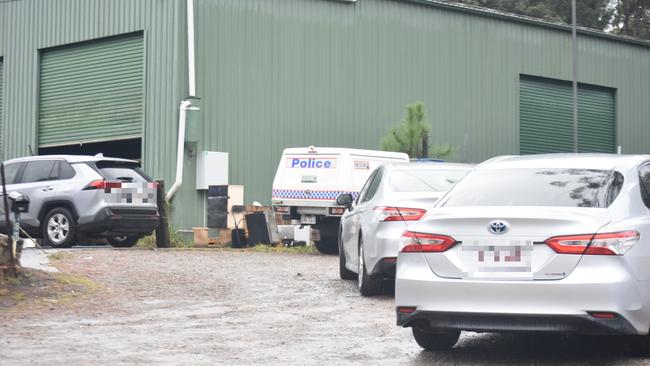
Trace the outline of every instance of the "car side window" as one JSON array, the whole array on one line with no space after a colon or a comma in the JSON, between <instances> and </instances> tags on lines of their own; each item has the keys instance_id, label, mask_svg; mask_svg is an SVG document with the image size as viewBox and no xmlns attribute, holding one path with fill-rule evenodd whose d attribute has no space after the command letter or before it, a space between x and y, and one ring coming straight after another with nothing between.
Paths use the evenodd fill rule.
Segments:
<instances>
[{"instance_id":1,"label":"car side window","mask_svg":"<svg viewBox=\"0 0 650 366\"><path fill-rule=\"evenodd\" d=\"M371 174L365 183L358 195L355 203L358 204L363 201L363 199L365 196L369 186L377 172L377 170L376 170L371 173Z\"/></svg>"},{"instance_id":2,"label":"car side window","mask_svg":"<svg viewBox=\"0 0 650 366\"><path fill-rule=\"evenodd\" d=\"M5 165L4 170L5 168L5 174L6 184L15 184L17 180L19 172L20 172L21 168L24 164L22 163L13 163Z\"/></svg>"},{"instance_id":3,"label":"car side window","mask_svg":"<svg viewBox=\"0 0 650 366\"><path fill-rule=\"evenodd\" d=\"M648 208L650 208L650 163L641 167L639 171L640 183L641 189L641 193L643 201Z\"/></svg>"},{"instance_id":4,"label":"car side window","mask_svg":"<svg viewBox=\"0 0 650 366\"><path fill-rule=\"evenodd\" d=\"M22 175L21 183L28 183L46 181L52 180L52 172L55 166L56 161L52 160L38 160L28 162L25 168Z\"/></svg>"},{"instance_id":5,"label":"car side window","mask_svg":"<svg viewBox=\"0 0 650 366\"><path fill-rule=\"evenodd\" d=\"M76 173L73 167L66 161L59 161L58 178L62 180L69 179L73 178L76 174Z\"/></svg>"},{"instance_id":6,"label":"car side window","mask_svg":"<svg viewBox=\"0 0 650 366\"><path fill-rule=\"evenodd\" d=\"M374 176L372 181L369 183L368 188L361 202L366 202L372 199L376 193L382 180L383 172L381 168L379 168L376 172Z\"/></svg>"}]
</instances>

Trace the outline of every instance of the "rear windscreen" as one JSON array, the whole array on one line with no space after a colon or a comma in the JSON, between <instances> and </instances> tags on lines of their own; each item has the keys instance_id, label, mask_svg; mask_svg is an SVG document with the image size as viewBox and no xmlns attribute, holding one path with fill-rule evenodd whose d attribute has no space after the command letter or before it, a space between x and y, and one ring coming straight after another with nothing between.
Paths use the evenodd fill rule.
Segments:
<instances>
[{"instance_id":1,"label":"rear windscreen","mask_svg":"<svg viewBox=\"0 0 650 366\"><path fill-rule=\"evenodd\" d=\"M102 175L106 180L113 181L137 182L144 183L149 180L142 174L137 166L132 164L128 164L111 162L97 162L96 166Z\"/></svg>"},{"instance_id":2,"label":"rear windscreen","mask_svg":"<svg viewBox=\"0 0 650 366\"><path fill-rule=\"evenodd\" d=\"M597 208L608 207L618 194L623 183L623 177L620 173L609 170L575 169L534 169L502 169L478 170L470 173L456 185L442 204L446 207L469 206L544 206L567 207L593 207Z\"/></svg>"},{"instance_id":3,"label":"rear windscreen","mask_svg":"<svg viewBox=\"0 0 650 366\"><path fill-rule=\"evenodd\" d=\"M390 186L393 191L398 192L445 192L451 188L454 184L464 176L467 172L463 170L431 170L416 169L412 170L398 170L391 173L390 180Z\"/></svg>"}]
</instances>

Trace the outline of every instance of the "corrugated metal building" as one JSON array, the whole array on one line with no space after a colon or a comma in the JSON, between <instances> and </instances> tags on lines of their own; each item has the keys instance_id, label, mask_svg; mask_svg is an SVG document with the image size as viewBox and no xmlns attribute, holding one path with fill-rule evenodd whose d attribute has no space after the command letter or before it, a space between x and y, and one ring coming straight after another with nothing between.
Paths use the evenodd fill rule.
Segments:
<instances>
[{"instance_id":1,"label":"corrugated metal building","mask_svg":"<svg viewBox=\"0 0 650 366\"><path fill-rule=\"evenodd\" d=\"M195 174L197 151L224 151L230 153L230 183L245 185L246 201L269 202L272 180L282 148L306 145L377 148L388 127L401 119L406 103L424 101L433 127L431 141L461 147L454 160L479 161L496 155L571 150L571 32L566 26L438 1L416 0L194 0L195 13L197 94L201 111L189 112L183 185L173 201L173 224L180 229L203 224L204 191L196 191ZM179 104L188 94L186 23L186 0L0 0L0 90L1 152L5 159L28 154L31 149L40 153L113 151L128 157L141 158L146 172L171 184L175 176ZM619 144L626 153L650 153L650 42L580 29L578 58L579 98L579 141L581 150L614 152Z\"/></svg>"}]
</instances>

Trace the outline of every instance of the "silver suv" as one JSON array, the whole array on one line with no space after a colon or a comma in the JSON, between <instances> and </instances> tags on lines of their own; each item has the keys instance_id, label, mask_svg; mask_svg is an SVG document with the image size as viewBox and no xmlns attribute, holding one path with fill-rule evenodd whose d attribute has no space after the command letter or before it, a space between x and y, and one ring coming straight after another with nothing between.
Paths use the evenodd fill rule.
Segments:
<instances>
[{"instance_id":1,"label":"silver suv","mask_svg":"<svg viewBox=\"0 0 650 366\"><path fill-rule=\"evenodd\" d=\"M53 155L51 156L38 156L14 159L5 162L5 172L8 192L17 191L28 197L30 201L29 212L21 215L21 226L31 237L43 239L44 244L54 247L70 247L80 239L106 238L110 244L116 247L131 247L142 237L149 234L158 226L159 220L156 197L156 184L140 170L136 161L98 156L81 156ZM6 228L5 216L0 214L0 227Z\"/></svg>"}]
</instances>

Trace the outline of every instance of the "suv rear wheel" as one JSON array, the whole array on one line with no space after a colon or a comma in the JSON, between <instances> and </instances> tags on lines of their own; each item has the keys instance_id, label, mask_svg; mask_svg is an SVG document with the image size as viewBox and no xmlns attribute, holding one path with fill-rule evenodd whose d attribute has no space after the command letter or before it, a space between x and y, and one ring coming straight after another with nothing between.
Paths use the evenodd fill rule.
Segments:
<instances>
[{"instance_id":1,"label":"suv rear wheel","mask_svg":"<svg viewBox=\"0 0 650 366\"><path fill-rule=\"evenodd\" d=\"M132 247L137 243L140 238L141 237L135 236L117 236L115 237L108 237L107 240L110 245L114 247L121 248Z\"/></svg>"},{"instance_id":2,"label":"suv rear wheel","mask_svg":"<svg viewBox=\"0 0 650 366\"><path fill-rule=\"evenodd\" d=\"M64 207L56 207L48 212L43 221L42 230L44 244L56 248L68 248L75 244L76 238L76 222L70 211Z\"/></svg>"}]
</instances>

